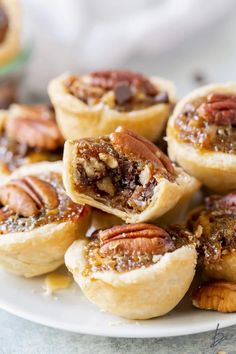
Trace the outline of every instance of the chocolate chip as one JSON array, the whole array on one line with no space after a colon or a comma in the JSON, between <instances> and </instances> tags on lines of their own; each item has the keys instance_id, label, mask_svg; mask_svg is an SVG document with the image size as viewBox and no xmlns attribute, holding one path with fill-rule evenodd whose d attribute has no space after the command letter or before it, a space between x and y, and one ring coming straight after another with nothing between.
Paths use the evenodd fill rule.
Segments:
<instances>
[{"instance_id":1,"label":"chocolate chip","mask_svg":"<svg viewBox=\"0 0 236 354\"><path fill-rule=\"evenodd\" d=\"M169 103L169 97L167 92L161 92L154 97L154 101L157 103Z\"/></svg>"},{"instance_id":2,"label":"chocolate chip","mask_svg":"<svg viewBox=\"0 0 236 354\"><path fill-rule=\"evenodd\" d=\"M121 105L125 103L131 99L132 97L132 93L131 89L129 85L125 83L120 83L122 84L117 84L114 89L115 98L118 104Z\"/></svg>"}]
</instances>

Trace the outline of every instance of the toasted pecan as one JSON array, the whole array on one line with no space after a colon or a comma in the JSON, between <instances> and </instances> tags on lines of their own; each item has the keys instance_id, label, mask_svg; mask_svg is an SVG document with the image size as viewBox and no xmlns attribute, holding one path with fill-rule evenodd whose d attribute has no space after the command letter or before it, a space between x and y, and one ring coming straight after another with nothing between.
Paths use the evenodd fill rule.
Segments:
<instances>
[{"instance_id":1,"label":"toasted pecan","mask_svg":"<svg viewBox=\"0 0 236 354\"><path fill-rule=\"evenodd\" d=\"M64 141L54 118L54 113L46 106L41 105L35 106L23 106L17 106L17 115L10 116L6 123L6 135L10 138L22 144L26 144L30 147L34 147L47 150L54 150L63 145Z\"/></svg>"},{"instance_id":2,"label":"toasted pecan","mask_svg":"<svg viewBox=\"0 0 236 354\"><path fill-rule=\"evenodd\" d=\"M229 282L220 281L218 282L214 282L206 284L198 288L193 295L193 305L198 308L208 310L214 310L220 312L236 312L236 284Z\"/></svg>"},{"instance_id":3,"label":"toasted pecan","mask_svg":"<svg viewBox=\"0 0 236 354\"><path fill-rule=\"evenodd\" d=\"M163 229L159 227L149 224L141 223L139 224L135 224L119 225L103 231L98 231L98 236L100 240L100 252L102 256L113 254L123 253L131 255L136 254L154 254L161 255L174 250L175 249L174 244L171 238L167 232Z\"/></svg>"},{"instance_id":4,"label":"toasted pecan","mask_svg":"<svg viewBox=\"0 0 236 354\"><path fill-rule=\"evenodd\" d=\"M17 214L27 217L37 215L43 208L52 209L56 208L59 203L58 195L55 189L52 185L45 181L37 177L33 176L27 176L20 179L12 180L0 189L0 199L1 203Z\"/></svg>"},{"instance_id":5,"label":"toasted pecan","mask_svg":"<svg viewBox=\"0 0 236 354\"><path fill-rule=\"evenodd\" d=\"M210 124L223 125L236 125L236 95L220 93L213 93L207 96L207 102L202 103L198 109L197 108L197 113L205 118Z\"/></svg>"}]
</instances>

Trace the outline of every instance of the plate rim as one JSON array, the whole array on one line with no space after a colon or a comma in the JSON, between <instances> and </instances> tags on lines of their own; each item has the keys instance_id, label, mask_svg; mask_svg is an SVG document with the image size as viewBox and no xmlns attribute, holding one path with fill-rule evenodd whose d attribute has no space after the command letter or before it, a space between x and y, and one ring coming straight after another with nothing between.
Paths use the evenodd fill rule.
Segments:
<instances>
[{"instance_id":1,"label":"plate rim","mask_svg":"<svg viewBox=\"0 0 236 354\"><path fill-rule=\"evenodd\" d=\"M119 338L164 338L182 336L190 335L208 332L216 329L216 325L212 326L212 323L202 323L201 328L198 324L198 329L196 326L190 327L183 332L183 328L182 330L181 327L177 327L173 330L172 328L167 334L163 335L154 334L152 330L150 330L150 333L146 333L143 335L139 333L130 335L128 331L122 331L117 333L117 327L112 325L109 332L105 331L105 334L102 327L98 327L90 329L88 325L79 325L77 330L73 324L71 325L67 323L52 319L46 318L37 314L30 313L13 305L12 303L10 304L0 298L0 308L5 311L9 313L34 323L46 326L52 328L80 334L93 335L106 337ZM231 326L236 325L236 313L235 315L235 319L228 319L219 320L220 324L220 329L226 328ZM125 319L120 319L118 318L117 322L125 321Z\"/></svg>"}]
</instances>

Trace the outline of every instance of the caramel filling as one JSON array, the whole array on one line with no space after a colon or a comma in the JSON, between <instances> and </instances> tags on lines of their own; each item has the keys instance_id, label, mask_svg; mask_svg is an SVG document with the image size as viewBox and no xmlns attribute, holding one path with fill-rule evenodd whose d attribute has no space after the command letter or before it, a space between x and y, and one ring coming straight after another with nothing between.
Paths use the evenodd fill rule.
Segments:
<instances>
[{"instance_id":1,"label":"caramel filling","mask_svg":"<svg viewBox=\"0 0 236 354\"><path fill-rule=\"evenodd\" d=\"M162 166L157 163L133 154L129 150L128 145L121 145L119 149L113 144L108 136L98 139L85 139L78 141L76 148L76 158L74 161L74 180L76 190L88 196L113 208L134 213L141 212L149 205L153 197L154 189L157 185L159 180L165 178L174 183L175 177Z\"/></svg>"},{"instance_id":2,"label":"caramel filling","mask_svg":"<svg viewBox=\"0 0 236 354\"><path fill-rule=\"evenodd\" d=\"M96 105L101 102L105 104L111 108L120 112L127 112L144 109L156 104L163 103L169 103L169 98L167 92L158 92L155 86L146 78L139 74L128 72L107 71L103 72L96 72L83 77L78 77L72 76L65 81L65 86L70 94L71 94L85 103L90 106Z\"/></svg>"},{"instance_id":3,"label":"caramel filling","mask_svg":"<svg viewBox=\"0 0 236 354\"><path fill-rule=\"evenodd\" d=\"M175 119L175 133L176 139L182 142L191 144L198 149L203 151L208 150L216 152L231 153L236 153L236 127L235 129L236 121L236 95L220 94L214 93L216 94L211 94L205 97L201 97L187 104L184 108L182 113Z\"/></svg>"},{"instance_id":4,"label":"caramel filling","mask_svg":"<svg viewBox=\"0 0 236 354\"><path fill-rule=\"evenodd\" d=\"M84 275L86 276L93 272L114 271L120 273L151 266L159 262L163 255L167 253L173 252L177 249L191 242L189 238L190 233L186 230L175 227L175 231L166 232L164 229L158 229L164 234L158 236L147 234L151 231L155 232L155 226L151 225L147 225L147 229L144 228L145 224L133 224L131 225L122 225L103 231L97 231L92 235L91 239L85 248L84 253L87 260L87 265L84 271ZM105 232L109 233L113 231L114 228L120 228L121 235L114 235L110 241L109 252L104 252L104 242L101 238L102 233ZM142 232L133 230L143 226ZM130 227L130 233L121 230ZM124 245L127 241L127 247ZM120 242L120 246L116 243Z\"/></svg>"},{"instance_id":5,"label":"caramel filling","mask_svg":"<svg viewBox=\"0 0 236 354\"><path fill-rule=\"evenodd\" d=\"M193 214L188 222L188 228L195 234L197 241L197 248L201 262L207 265L219 261L221 257L229 252L236 250L236 239L235 235L236 229L236 217L235 210L228 208L224 207L220 208L211 207L207 207Z\"/></svg>"},{"instance_id":6,"label":"caramel filling","mask_svg":"<svg viewBox=\"0 0 236 354\"><path fill-rule=\"evenodd\" d=\"M9 22L7 14L2 4L0 2L0 43L4 42L6 35L8 31L9 26Z\"/></svg>"},{"instance_id":7,"label":"caramel filling","mask_svg":"<svg viewBox=\"0 0 236 354\"><path fill-rule=\"evenodd\" d=\"M57 222L64 222L68 221L75 222L79 220L85 211L85 207L81 205L73 203L69 197L67 196L63 187L61 175L51 172L40 175L40 179L49 183L55 188L59 201L59 203L56 208L52 209L46 208L42 208L38 214L33 216L28 217L24 217L20 215L14 213L7 205L2 207L0 210L0 234L4 235L5 234L15 232L23 232L30 231L38 227Z\"/></svg>"}]
</instances>

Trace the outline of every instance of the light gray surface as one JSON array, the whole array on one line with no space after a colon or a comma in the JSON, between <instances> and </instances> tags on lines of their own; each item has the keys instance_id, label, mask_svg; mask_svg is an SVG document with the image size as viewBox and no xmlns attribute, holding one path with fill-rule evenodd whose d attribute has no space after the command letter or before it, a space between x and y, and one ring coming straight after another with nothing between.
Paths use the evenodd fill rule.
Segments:
<instances>
[{"instance_id":1,"label":"light gray surface","mask_svg":"<svg viewBox=\"0 0 236 354\"><path fill-rule=\"evenodd\" d=\"M236 326L222 330L225 336L225 340L215 348L211 348L213 333L211 332L183 337L158 339L117 339L82 335L56 330L26 321L0 310L0 353L15 353L19 354L42 353L48 354L55 353L107 353L153 353L166 354L170 353L181 354L190 354L194 353L211 354L216 353L220 350L224 350L227 354L236 353ZM179 95L185 94L194 87L192 76L194 72L199 70L205 73L210 81L236 81L236 48L235 44L236 22L236 9L226 18L206 32L202 32L177 48L156 58L146 58L141 52L138 60L134 57L126 66L152 73L172 79L177 85Z\"/></svg>"},{"instance_id":2,"label":"light gray surface","mask_svg":"<svg viewBox=\"0 0 236 354\"><path fill-rule=\"evenodd\" d=\"M35 324L11 315L3 311L0 311L0 354L39 354L43 353L48 354L72 354L76 353L83 354L89 354L93 353L98 354L102 353L107 354L150 354L154 353L163 354L215 354L220 350L224 350L228 354L236 353L236 326L220 330L225 336L225 340L213 348L211 348L213 341L214 332L210 332L196 335L156 339L122 339L93 336L83 335L61 331Z\"/></svg>"}]
</instances>

